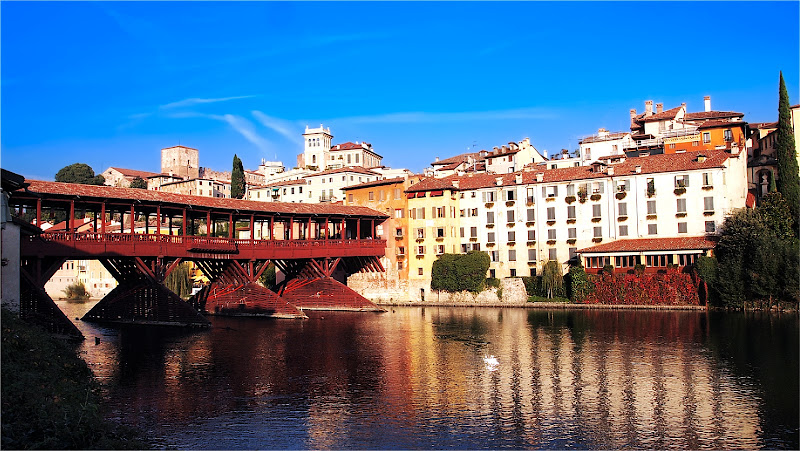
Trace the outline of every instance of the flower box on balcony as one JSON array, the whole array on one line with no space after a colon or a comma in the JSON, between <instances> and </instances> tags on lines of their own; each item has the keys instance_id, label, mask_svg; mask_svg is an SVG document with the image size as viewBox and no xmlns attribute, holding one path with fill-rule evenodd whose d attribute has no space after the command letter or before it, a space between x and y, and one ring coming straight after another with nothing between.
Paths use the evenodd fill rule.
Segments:
<instances>
[{"instance_id":1,"label":"flower box on balcony","mask_svg":"<svg viewBox=\"0 0 800 451\"><path fill-rule=\"evenodd\" d=\"M555 197L548 197L544 200L547 202L551 202L555 201Z\"/></svg>"},{"instance_id":2,"label":"flower box on balcony","mask_svg":"<svg viewBox=\"0 0 800 451\"><path fill-rule=\"evenodd\" d=\"M567 219L567 224L574 224L576 223L576 219L574 218L570 218L572 219Z\"/></svg>"},{"instance_id":3,"label":"flower box on balcony","mask_svg":"<svg viewBox=\"0 0 800 451\"><path fill-rule=\"evenodd\" d=\"M486 246L489 247L494 247L495 245L495 243L494 242L493 242L486 243Z\"/></svg>"},{"instance_id":4,"label":"flower box on balcony","mask_svg":"<svg viewBox=\"0 0 800 451\"><path fill-rule=\"evenodd\" d=\"M535 203L534 202L529 200L529 201L526 202L526 206L530 206L528 207L535 205Z\"/></svg>"},{"instance_id":5,"label":"flower box on balcony","mask_svg":"<svg viewBox=\"0 0 800 451\"><path fill-rule=\"evenodd\" d=\"M515 244L515 242L513 241L509 241L511 242L507 242L507 246L514 246Z\"/></svg>"},{"instance_id":6,"label":"flower box on balcony","mask_svg":"<svg viewBox=\"0 0 800 451\"><path fill-rule=\"evenodd\" d=\"M494 228L494 223L489 223L485 226L488 228Z\"/></svg>"},{"instance_id":7,"label":"flower box on balcony","mask_svg":"<svg viewBox=\"0 0 800 451\"><path fill-rule=\"evenodd\" d=\"M602 238L597 237L599 238L594 238L593 237L592 242L597 243L598 243L602 242Z\"/></svg>"},{"instance_id":8,"label":"flower box on balcony","mask_svg":"<svg viewBox=\"0 0 800 451\"><path fill-rule=\"evenodd\" d=\"M615 196L617 200L621 200L625 198L627 194L625 191L620 191L615 194Z\"/></svg>"},{"instance_id":9,"label":"flower box on balcony","mask_svg":"<svg viewBox=\"0 0 800 451\"><path fill-rule=\"evenodd\" d=\"M618 222L623 222L627 220L629 218L626 216L619 216L618 218Z\"/></svg>"},{"instance_id":10,"label":"flower box on balcony","mask_svg":"<svg viewBox=\"0 0 800 451\"><path fill-rule=\"evenodd\" d=\"M533 227L535 224L535 222L533 221L528 221L530 222L526 222L526 226L529 227Z\"/></svg>"},{"instance_id":11,"label":"flower box on balcony","mask_svg":"<svg viewBox=\"0 0 800 451\"><path fill-rule=\"evenodd\" d=\"M679 188L675 188L674 193L676 195L681 195L686 193L686 188L684 187L677 187Z\"/></svg>"},{"instance_id":12,"label":"flower box on balcony","mask_svg":"<svg viewBox=\"0 0 800 451\"><path fill-rule=\"evenodd\" d=\"M424 241L424 238L418 237L417 239L416 237L416 242L418 242L419 243Z\"/></svg>"},{"instance_id":13,"label":"flower box on balcony","mask_svg":"<svg viewBox=\"0 0 800 451\"><path fill-rule=\"evenodd\" d=\"M444 240L444 237L436 237L435 241L436 240L438 242L440 242Z\"/></svg>"},{"instance_id":14,"label":"flower box on balcony","mask_svg":"<svg viewBox=\"0 0 800 451\"><path fill-rule=\"evenodd\" d=\"M547 223L549 225L553 225L557 222L554 220L548 220Z\"/></svg>"},{"instance_id":15,"label":"flower box on balcony","mask_svg":"<svg viewBox=\"0 0 800 451\"><path fill-rule=\"evenodd\" d=\"M572 245L576 243L576 239L572 238L571 238L567 240L567 243L571 245Z\"/></svg>"},{"instance_id":16,"label":"flower box on balcony","mask_svg":"<svg viewBox=\"0 0 800 451\"><path fill-rule=\"evenodd\" d=\"M471 242L477 242L477 237L470 237L469 240Z\"/></svg>"},{"instance_id":17,"label":"flower box on balcony","mask_svg":"<svg viewBox=\"0 0 800 451\"><path fill-rule=\"evenodd\" d=\"M593 194L590 196L590 200L595 201L600 200L602 196L600 195L602 194Z\"/></svg>"},{"instance_id":18,"label":"flower box on balcony","mask_svg":"<svg viewBox=\"0 0 800 451\"><path fill-rule=\"evenodd\" d=\"M494 205L494 203L492 202L488 202L485 204L485 208L492 208Z\"/></svg>"},{"instance_id":19,"label":"flower box on balcony","mask_svg":"<svg viewBox=\"0 0 800 451\"><path fill-rule=\"evenodd\" d=\"M507 224L507 228L511 228L515 227L515 223L511 222L510 222L508 223Z\"/></svg>"},{"instance_id":20,"label":"flower box on balcony","mask_svg":"<svg viewBox=\"0 0 800 451\"><path fill-rule=\"evenodd\" d=\"M706 211L702 214L704 214L704 216L713 216L715 212L713 211Z\"/></svg>"},{"instance_id":21,"label":"flower box on balcony","mask_svg":"<svg viewBox=\"0 0 800 451\"><path fill-rule=\"evenodd\" d=\"M708 185L706 186L702 186L702 190L712 190L713 188L713 186L712 185Z\"/></svg>"},{"instance_id":22,"label":"flower box on balcony","mask_svg":"<svg viewBox=\"0 0 800 451\"><path fill-rule=\"evenodd\" d=\"M548 240L547 243L549 245L554 245L556 244L556 240Z\"/></svg>"},{"instance_id":23,"label":"flower box on balcony","mask_svg":"<svg viewBox=\"0 0 800 451\"><path fill-rule=\"evenodd\" d=\"M687 216L687 213L683 212L679 213L677 213L676 216L678 218L682 218Z\"/></svg>"},{"instance_id":24,"label":"flower box on balcony","mask_svg":"<svg viewBox=\"0 0 800 451\"><path fill-rule=\"evenodd\" d=\"M565 201L567 204L571 204L575 202L576 201L576 197L574 196L567 196L565 197Z\"/></svg>"},{"instance_id":25,"label":"flower box on balcony","mask_svg":"<svg viewBox=\"0 0 800 451\"><path fill-rule=\"evenodd\" d=\"M513 201L506 201L505 204L507 207L511 207L515 205L515 202Z\"/></svg>"},{"instance_id":26,"label":"flower box on balcony","mask_svg":"<svg viewBox=\"0 0 800 451\"><path fill-rule=\"evenodd\" d=\"M534 261L530 261L526 263L529 265L527 266L535 266L536 264L536 262Z\"/></svg>"},{"instance_id":27,"label":"flower box on balcony","mask_svg":"<svg viewBox=\"0 0 800 451\"><path fill-rule=\"evenodd\" d=\"M537 241L533 240L531 241L527 241L526 245L527 244L529 246L535 246L536 242Z\"/></svg>"},{"instance_id":28,"label":"flower box on balcony","mask_svg":"<svg viewBox=\"0 0 800 451\"><path fill-rule=\"evenodd\" d=\"M596 223L603 221L601 220L603 219L599 217L595 217L591 219L591 222Z\"/></svg>"},{"instance_id":29,"label":"flower box on balcony","mask_svg":"<svg viewBox=\"0 0 800 451\"><path fill-rule=\"evenodd\" d=\"M646 217L647 220L652 220L657 219L657 215L655 214L648 214Z\"/></svg>"}]
</instances>

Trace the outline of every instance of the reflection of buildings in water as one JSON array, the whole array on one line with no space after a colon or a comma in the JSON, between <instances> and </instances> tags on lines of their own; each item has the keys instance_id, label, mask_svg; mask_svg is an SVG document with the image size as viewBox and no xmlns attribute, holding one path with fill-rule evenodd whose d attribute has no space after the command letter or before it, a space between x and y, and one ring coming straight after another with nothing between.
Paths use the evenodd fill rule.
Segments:
<instances>
[{"instance_id":1,"label":"reflection of buildings in water","mask_svg":"<svg viewBox=\"0 0 800 451\"><path fill-rule=\"evenodd\" d=\"M600 327L598 334L592 325L608 323L607 319L596 317L586 322L584 335L575 334L576 325L569 329L557 319L526 322L527 311L504 310L500 322L494 309L470 309L471 323L477 321L486 326L485 338L492 341L487 347L500 360L496 371L487 371L478 363L487 350L454 345L463 343L446 336L423 336L413 347L415 393L426 393L439 401L422 400L424 406L443 410L442 415L455 415L466 406L470 414L486 419L493 430L521 437L529 447L566 437L588 446L709 447L756 447L759 442L758 395L724 371L702 345L705 315L679 312L650 312L646 315L630 315L627 328L625 316L611 319L620 329ZM448 321L453 319L438 317L435 321Z\"/></svg>"}]
</instances>

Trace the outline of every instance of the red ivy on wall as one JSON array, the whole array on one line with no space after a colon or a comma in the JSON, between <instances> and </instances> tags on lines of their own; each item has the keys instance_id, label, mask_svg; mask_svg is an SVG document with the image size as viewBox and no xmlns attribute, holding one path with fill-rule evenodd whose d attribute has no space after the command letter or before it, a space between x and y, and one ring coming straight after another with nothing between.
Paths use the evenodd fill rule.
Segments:
<instances>
[{"instance_id":1,"label":"red ivy on wall","mask_svg":"<svg viewBox=\"0 0 800 451\"><path fill-rule=\"evenodd\" d=\"M609 274L605 273L594 276L590 276L589 280L594 286L593 292L586 297L585 303L592 303L616 305L622 304L627 305L699 305L698 284L690 274L682 273L674 268L668 268L665 273L623 274Z\"/></svg>"}]
</instances>

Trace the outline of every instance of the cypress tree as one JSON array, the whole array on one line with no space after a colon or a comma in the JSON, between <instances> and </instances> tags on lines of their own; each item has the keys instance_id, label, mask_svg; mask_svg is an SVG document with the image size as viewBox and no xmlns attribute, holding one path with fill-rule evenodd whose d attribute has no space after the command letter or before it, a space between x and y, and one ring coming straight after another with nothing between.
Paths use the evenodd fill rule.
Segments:
<instances>
[{"instance_id":1,"label":"cypress tree","mask_svg":"<svg viewBox=\"0 0 800 451\"><path fill-rule=\"evenodd\" d=\"M246 185L245 182L243 164L235 153L233 160L233 166L231 176L231 198L241 199L244 197Z\"/></svg>"},{"instance_id":2,"label":"cypress tree","mask_svg":"<svg viewBox=\"0 0 800 451\"><path fill-rule=\"evenodd\" d=\"M800 170L798 166L797 157L791 121L791 113L788 93L785 86L784 79L781 71L780 76L778 119L776 142L776 153L778 173L777 187L790 206L793 215L796 219L800 210Z\"/></svg>"}]
</instances>

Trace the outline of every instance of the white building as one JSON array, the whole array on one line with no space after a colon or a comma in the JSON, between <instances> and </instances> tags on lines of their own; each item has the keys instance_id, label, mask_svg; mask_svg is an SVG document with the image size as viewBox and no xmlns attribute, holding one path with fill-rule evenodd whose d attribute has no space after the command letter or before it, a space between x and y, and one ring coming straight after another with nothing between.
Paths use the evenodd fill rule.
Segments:
<instances>
[{"instance_id":1,"label":"white building","mask_svg":"<svg viewBox=\"0 0 800 451\"><path fill-rule=\"evenodd\" d=\"M297 156L297 165L301 168L311 169L316 171L346 167L358 167L369 168L381 166L382 157L375 152L370 144L365 142L347 142L342 144L332 145L332 135L329 128L325 128L321 124L320 127L311 129L307 125L304 135L304 152Z\"/></svg>"}]
</instances>

